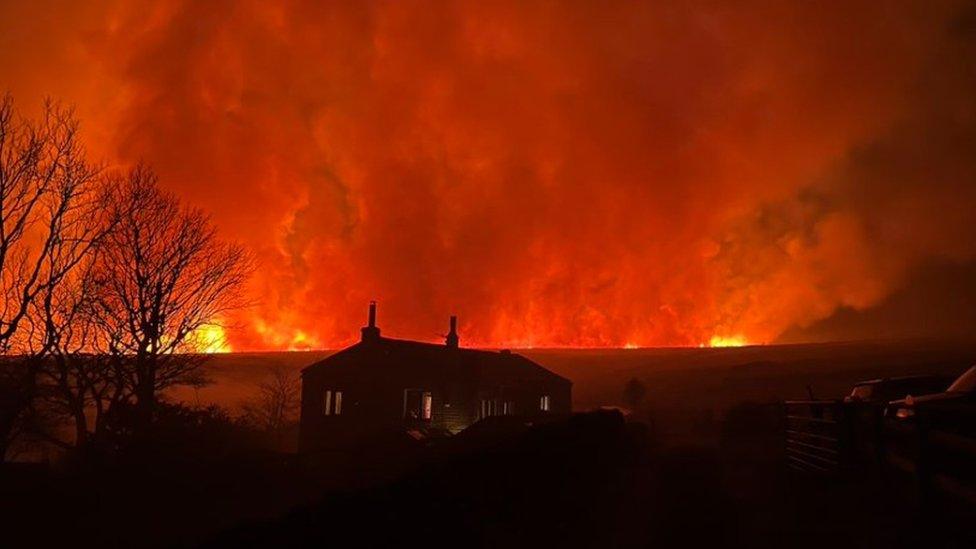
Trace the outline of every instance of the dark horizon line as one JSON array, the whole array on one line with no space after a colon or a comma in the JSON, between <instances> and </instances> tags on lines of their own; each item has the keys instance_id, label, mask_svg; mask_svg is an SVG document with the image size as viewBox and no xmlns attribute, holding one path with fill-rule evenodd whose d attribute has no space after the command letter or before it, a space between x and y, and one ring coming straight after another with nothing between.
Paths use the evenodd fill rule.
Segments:
<instances>
[{"instance_id":1,"label":"dark horizon line","mask_svg":"<svg viewBox=\"0 0 976 549\"><path fill-rule=\"evenodd\" d=\"M753 348L788 347L803 347L827 345L934 343L947 344L976 344L976 336L968 338L956 336L919 336L917 337L885 337L820 341L759 343L750 343L743 345L715 346L705 345L672 345L627 347L621 346L536 346L532 347L480 346L461 347L476 350L499 351L505 350L516 351L631 351L654 350L712 350L717 351ZM182 353L185 354L215 354L228 355L290 353L336 352L346 347L332 348L283 349L215 351L210 353ZM438 343L421 341L423 343Z\"/></svg>"}]
</instances>

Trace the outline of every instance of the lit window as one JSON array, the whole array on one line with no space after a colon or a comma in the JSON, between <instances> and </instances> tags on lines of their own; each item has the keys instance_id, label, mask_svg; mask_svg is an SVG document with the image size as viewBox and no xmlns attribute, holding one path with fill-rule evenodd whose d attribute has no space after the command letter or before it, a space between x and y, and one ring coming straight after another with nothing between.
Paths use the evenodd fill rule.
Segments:
<instances>
[{"instance_id":1,"label":"lit window","mask_svg":"<svg viewBox=\"0 0 976 549\"><path fill-rule=\"evenodd\" d=\"M550 411L550 395L544 395L540 397L540 411Z\"/></svg>"},{"instance_id":2,"label":"lit window","mask_svg":"<svg viewBox=\"0 0 976 549\"><path fill-rule=\"evenodd\" d=\"M481 401L481 417L485 418L497 415L497 401L490 399L485 399Z\"/></svg>"},{"instance_id":3,"label":"lit window","mask_svg":"<svg viewBox=\"0 0 976 549\"><path fill-rule=\"evenodd\" d=\"M340 415L342 410L342 391L334 391L330 389L324 391L323 396L322 411L323 415L329 416L330 415Z\"/></svg>"},{"instance_id":4,"label":"lit window","mask_svg":"<svg viewBox=\"0 0 976 549\"><path fill-rule=\"evenodd\" d=\"M430 392L424 392L422 398L422 418L425 420L430 420L432 416L432 396Z\"/></svg>"},{"instance_id":5,"label":"lit window","mask_svg":"<svg viewBox=\"0 0 976 549\"><path fill-rule=\"evenodd\" d=\"M406 389L404 392L404 418L410 421L420 420L427 421L432 420L432 392L420 389Z\"/></svg>"}]
</instances>

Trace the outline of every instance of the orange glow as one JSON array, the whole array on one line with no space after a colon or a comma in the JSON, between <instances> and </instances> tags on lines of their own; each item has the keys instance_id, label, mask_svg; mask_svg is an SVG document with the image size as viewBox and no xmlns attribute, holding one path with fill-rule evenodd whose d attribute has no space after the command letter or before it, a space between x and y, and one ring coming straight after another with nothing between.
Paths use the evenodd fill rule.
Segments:
<instances>
[{"instance_id":1,"label":"orange glow","mask_svg":"<svg viewBox=\"0 0 976 549\"><path fill-rule=\"evenodd\" d=\"M253 319L253 327L264 343L264 347L279 350L298 351L324 348L316 338L310 336L304 331L300 329L286 330L277 329L269 325L260 319Z\"/></svg>"},{"instance_id":2,"label":"orange glow","mask_svg":"<svg viewBox=\"0 0 976 549\"><path fill-rule=\"evenodd\" d=\"M708 347L741 347L749 344L745 337L741 336L721 337L723 336L713 336L709 341Z\"/></svg>"},{"instance_id":3,"label":"orange glow","mask_svg":"<svg viewBox=\"0 0 976 549\"><path fill-rule=\"evenodd\" d=\"M357 341L370 299L379 300L383 335L442 342L450 314L458 314L461 345L491 347L585 347L722 346L774 341L844 311L856 315L886 301L927 260L970 262L976 255L970 212L976 209L976 164L966 137L976 133L971 94L972 85L960 9L953 0L933 5L853 0L837 11L802 2L524 2L520 1L272 2L139 2L122 0L92 3L0 2L0 88L29 110L49 95L74 105L90 150L113 166L145 161L158 172L162 186L211 214L222 236L245 244L259 263L247 294L253 308L232 314L212 351L335 348Z\"/></svg>"},{"instance_id":4,"label":"orange glow","mask_svg":"<svg viewBox=\"0 0 976 549\"><path fill-rule=\"evenodd\" d=\"M200 327L192 332L187 338L187 342L198 352L210 354L215 353L228 353L234 351L228 342L224 328L216 324L209 324Z\"/></svg>"}]
</instances>

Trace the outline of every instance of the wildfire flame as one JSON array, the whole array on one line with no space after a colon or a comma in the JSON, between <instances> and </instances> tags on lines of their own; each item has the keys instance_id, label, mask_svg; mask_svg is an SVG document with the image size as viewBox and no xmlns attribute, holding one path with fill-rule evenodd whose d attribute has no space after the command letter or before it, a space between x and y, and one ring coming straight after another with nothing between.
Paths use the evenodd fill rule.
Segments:
<instances>
[{"instance_id":1,"label":"wildfire flame","mask_svg":"<svg viewBox=\"0 0 976 549\"><path fill-rule=\"evenodd\" d=\"M234 351L228 342L224 328L218 324L207 324L196 329L188 336L187 341L197 352L209 354L218 353L228 353Z\"/></svg>"},{"instance_id":2,"label":"wildfire flame","mask_svg":"<svg viewBox=\"0 0 976 549\"><path fill-rule=\"evenodd\" d=\"M253 329L260 336L266 347L268 347L279 350L298 351L325 348L318 339L309 335L305 330L294 328L280 327L276 328L260 319L253 320Z\"/></svg>"},{"instance_id":3,"label":"wildfire flame","mask_svg":"<svg viewBox=\"0 0 976 549\"><path fill-rule=\"evenodd\" d=\"M739 347L746 346L749 344L746 338L740 335L732 336L719 336L717 335L710 338L708 345L710 347Z\"/></svg>"},{"instance_id":4,"label":"wildfire flame","mask_svg":"<svg viewBox=\"0 0 976 549\"><path fill-rule=\"evenodd\" d=\"M222 235L248 246L259 264L247 296L255 308L230 314L226 329L209 325L198 333L204 351L337 348L357 340L369 300L383 302L380 324L388 335L438 342L450 314L459 314L461 345L509 347L735 346L774 341L792 329L813 326L843 308L863 312L901 288L915 268L934 258L971 261L976 255L970 212L976 207L973 154L965 137L976 131L972 108L971 35L955 30L972 17L953 3L939 3L920 18L912 2L853 1L844 10L824 10L810 3L784 2L729 8L720 3L428 2L158 2L149 10L139 2L111 2L65 2L53 18L45 2L0 2L0 87L28 106L50 95L75 106L92 154L112 165L146 161L159 173L162 186L211 214Z\"/></svg>"}]
</instances>

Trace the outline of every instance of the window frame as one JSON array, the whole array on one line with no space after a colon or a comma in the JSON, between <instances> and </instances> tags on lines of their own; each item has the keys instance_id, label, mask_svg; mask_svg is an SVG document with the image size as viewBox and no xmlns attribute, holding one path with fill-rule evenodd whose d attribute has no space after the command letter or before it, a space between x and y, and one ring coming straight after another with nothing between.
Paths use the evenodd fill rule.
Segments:
<instances>
[{"instance_id":1,"label":"window frame","mask_svg":"<svg viewBox=\"0 0 976 549\"><path fill-rule=\"evenodd\" d=\"M321 416L326 417L338 416L342 415L342 410L343 390L329 387L323 390L322 396Z\"/></svg>"},{"instance_id":2,"label":"window frame","mask_svg":"<svg viewBox=\"0 0 976 549\"><path fill-rule=\"evenodd\" d=\"M403 394L402 419L406 421L418 421L428 423L433 420L433 391L421 388L404 388ZM419 394L419 409L415 410L419 412L417 418L410 418L407 413L413 409L409 405L409 397L411 393Z\"/></svg>"}]
</instances>

